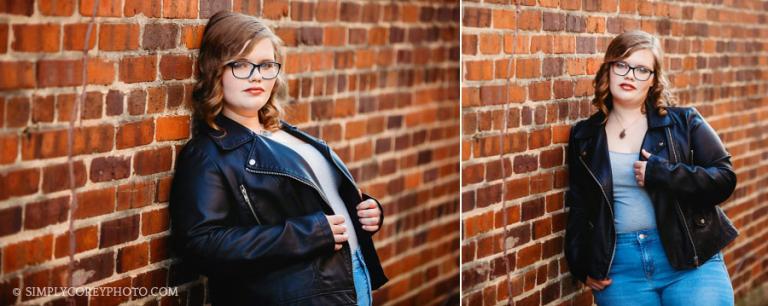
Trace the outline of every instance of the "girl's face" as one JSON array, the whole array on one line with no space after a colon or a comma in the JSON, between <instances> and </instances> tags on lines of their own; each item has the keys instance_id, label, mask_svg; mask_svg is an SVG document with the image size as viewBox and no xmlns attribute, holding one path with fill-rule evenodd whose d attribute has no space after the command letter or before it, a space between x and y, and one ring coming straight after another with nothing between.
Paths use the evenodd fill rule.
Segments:
<instances>
[{"instance_id":1,"label":"girl's face","mask_svg":"<svg viewBox=\"0 0 768 306\"><path fill-rule=\"evenodd\" d=\"M633 53L628 57L611 65L609 85L610 90L614 103L619 103L625 105L642 105L646 98L649 90L653 83L654 78L653 74L653 70L655 59L652 52L646 48Z\"/></svg>"},{"instance_id":2,"label":"girl's face","mask_svg":"<svg viewBox=\"0 0 768 306\"><path fill-rule=\"evenodd\" d=\"M258 68L254 68L253 73L250 78L244 79L239 79L236 75L240 77L247 76L247 74L253 66L248 63L259 64L276 61L272 42L268 39L260 39L254 46L251 52L243 57L234 59L237 64L225 66L222 79L224 102L224 108L229 110L241 116L258 118L258 111L266 104L270 97L274 86L276 82L276 78L264 79L262 73L266 74L270 77L267 70L271 68L262 66L260 73Z\"/></svg>"}]
</instances>

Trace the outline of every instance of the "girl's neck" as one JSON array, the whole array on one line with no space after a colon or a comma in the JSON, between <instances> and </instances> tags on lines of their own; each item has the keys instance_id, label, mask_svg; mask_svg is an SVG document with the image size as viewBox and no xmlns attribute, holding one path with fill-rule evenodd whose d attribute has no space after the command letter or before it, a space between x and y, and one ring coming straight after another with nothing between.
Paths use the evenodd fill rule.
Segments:
<instances>
[{"instance_id":1,"label":"girl's neck","mask_svg":"<svg viewBox=\"0 0 768 306\"><path fill-rule=\"evenodd\" d=\"M623 105L618 103L614 103L611 112L618 116L627 123L643 115L642 110L642 105L630 106Z\"/></svg>"},{"instance_id":2,"label":"girl's neck","mask_svg":"<svg viewBox=\"0 0 768 306\"><path fill-rule=\"evenodd\" d=\"M231 109L225 106L222 111L223 115L233 120L255 132L260 132L265 130L260 122L258 114L254 115L255 116L242 115Z\"/></svg>"}]
</instances>

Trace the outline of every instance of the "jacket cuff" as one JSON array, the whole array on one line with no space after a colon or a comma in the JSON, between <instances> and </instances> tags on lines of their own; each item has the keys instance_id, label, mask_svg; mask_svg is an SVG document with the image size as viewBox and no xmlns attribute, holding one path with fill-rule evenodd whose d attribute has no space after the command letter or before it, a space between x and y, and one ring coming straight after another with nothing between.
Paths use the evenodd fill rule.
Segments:
<instances>
[{"instance_id":1,"label":"jacket cuff","mask_svg":"<svg viewBox=\"0 0 768 306\"><path fill-rule=\"evenodd\" d=\"M380 231L383 225L384 217L384 211L382 206L380 202L376 199L365 193L360 194L362 195L363 201L370 199L376 202L380 211L380 213L379 226L377 230L372 232L367 232L372 235Z\"/></svg>"},{"instance_id":2,"label":"jacket cuff","mask_svg":"<svg viewBox=\"0 0 768 306\"><path fill-rule=\"evenodd\" d=\"M322 240L320 249L324 250L323 252L329 253L333 253L335 250L335 241L333 233L330 225L325 215L322 211L309 215L309 216L320 232L319 236Z\"/></svg>"},{"instance_id":3,"label":"jacket cuff","mask_svg":"<svg viewBox=\"0 0 768 306\"><path fill-rule=\"evenodd\" d=\"M668 161L665 159L656 155L651 155L647 162L644 176L645 178L645 186L655 188L669 186L669 180L671 176L667 168Z\"/></svg>"}]
</instances>

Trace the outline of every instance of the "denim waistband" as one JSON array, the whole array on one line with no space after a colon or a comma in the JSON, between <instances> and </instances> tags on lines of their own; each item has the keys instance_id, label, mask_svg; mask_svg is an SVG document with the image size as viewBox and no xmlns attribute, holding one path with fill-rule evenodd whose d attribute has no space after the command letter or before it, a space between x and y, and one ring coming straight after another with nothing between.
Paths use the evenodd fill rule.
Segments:
<instances>
[{"instance_id":1,"label":"denim waistband","mask_svg":"<svg viewBox=\"0 0 768 306\"><path fill-rule=\"evenodd\" d=\"M654 229L649 229L630 232L622 233L617 233L617 244L626 243L630 243L640 241L650 242L651 241L658 241L660 238L657 229L653 228Z\"/></svg>"}]
</instances>

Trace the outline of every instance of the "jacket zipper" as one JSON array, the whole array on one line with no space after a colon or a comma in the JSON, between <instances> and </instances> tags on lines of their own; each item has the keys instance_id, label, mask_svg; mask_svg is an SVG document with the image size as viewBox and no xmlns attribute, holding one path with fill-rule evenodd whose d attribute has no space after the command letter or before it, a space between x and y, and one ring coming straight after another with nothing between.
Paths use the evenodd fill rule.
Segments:
<instances>
[{"instance_id":1,"label":"jacket zipper","mask_svg":"<svg viewBox=\"0 0 768 306\"><path fill-rule=\"evenodd\" d=\"M699 265L699 259L695 244L694 243L688 226L684 215L677 199L675 199L675 206L683 225L694 253L694 264L697 268ZM675 147L672 141L671 134L668 128L664 128L667 134L669 146L670 146L672 151L675 163L679 162ZM693 154L693 150L691 150L691 154Z\"/></svg>"},{"instance_id":2,"label":"jacket zipper","mask_svg":"<svg viewBox=\"0 0 768 306\"><path fill-rule=\"evenodd\" d=\"M260 219L258 217L253 206L247 193L246 187L245 186L241 184L239 187L244 199L252 213L257 223L257 224L261 225Z\"/></svg>"},{"instance_id":3,"label":"jacket zipper","mask_svg":"<svg viewBox=\"0 0 768 306\"><path fill-rule=\"evenodd\" d=\"M612 209L611 204L603 188L603 187L589 168L581 157L579 155L579 160L590 175L600 188L600 189L607 204L612 217L612 220L615 219L614 213ZM611 258L605 274L606 278L610 271L614 258L616 246L617 235L614 228L613 234L614 232L613 250L612 248Z\"/></svg>"}]
</instances>

